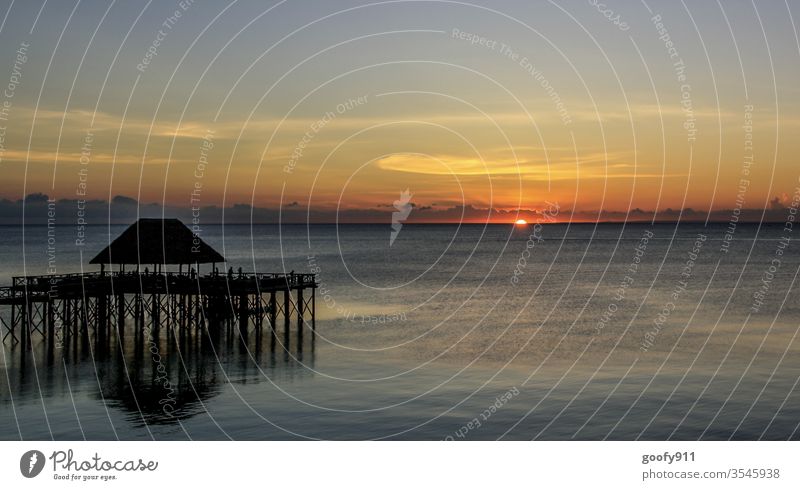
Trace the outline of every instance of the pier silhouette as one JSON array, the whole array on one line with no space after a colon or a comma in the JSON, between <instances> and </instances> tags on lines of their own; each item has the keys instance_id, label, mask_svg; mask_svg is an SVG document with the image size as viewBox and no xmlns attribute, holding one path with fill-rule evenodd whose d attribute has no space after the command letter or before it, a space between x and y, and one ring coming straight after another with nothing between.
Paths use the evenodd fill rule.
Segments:
<instances>
[{"instance_id":1,"label":"pier silhouette","mask_svg":"<svg viewBox=\"0 0 800 490\"><path fill-rule=\"evenodd\" d=\"M69 343L69 339L89 335L101 340L110 338L112 331L122 338L131 327L138 336L147 328L153 330L166 328L178 335L195 335L204 330L232 335L236 329L244 340L252 333L260 337L265 331L274 338L279 320L283 318L284 338L289 340L292 316L296 316L297 334L300 340L306 327L315 335L315 293L317 286L315 274L244 272L240 269L220 273L216 264L224 264L225 259L177 219L139 219L90 261L101 269L93 272L13 277L11 286L0 287L0 305L11 306L8 321L0 315L0 323L4 327L3 342L21 343L28 349L34 337L38 336L50 342ZM107 266L117 266L117 271L105 270ZM200 271L209 264L209 271Z\"/></svg>"}]
</instances>

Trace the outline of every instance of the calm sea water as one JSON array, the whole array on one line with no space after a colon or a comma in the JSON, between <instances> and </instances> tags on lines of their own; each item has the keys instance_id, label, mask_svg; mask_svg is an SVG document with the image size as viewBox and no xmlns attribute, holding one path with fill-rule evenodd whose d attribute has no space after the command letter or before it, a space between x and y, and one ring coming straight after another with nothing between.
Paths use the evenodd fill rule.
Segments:
<instances>
[{"instance_id":1,"label":"calm sea water","mask_svg":"<svg viewBox=\"0 0 800 490\"><path fill-rule=\"evenodd\" d=\"M730 244L725 242L725 225L547 225L540 228L503 226L405 225L391 246L389 225L239 226L205 227L202 237L224 255L233 269L318 273L317 335L259 336L253 331L246 337L204 334L181 341L163 331L156 336L160 364L129 335L102 343L91 336L51 348L37 340L30 351L6 344L0 353L0 439L450 439L799 439L800 411L799 305L795 281L800 261L796 243L782 243L782 225L739 225ZM73 227L57 227L49 256L46 227L0 227L0 283L8 284L12 275L45 273L50 258L59 273L93 269L88 260L125 227L91 227L85 247L76 247ZM164 412L165 377L175 394L175 412ZM0 307L0 313L7 321L10 310Z\"/></svg>"}]
</instances>

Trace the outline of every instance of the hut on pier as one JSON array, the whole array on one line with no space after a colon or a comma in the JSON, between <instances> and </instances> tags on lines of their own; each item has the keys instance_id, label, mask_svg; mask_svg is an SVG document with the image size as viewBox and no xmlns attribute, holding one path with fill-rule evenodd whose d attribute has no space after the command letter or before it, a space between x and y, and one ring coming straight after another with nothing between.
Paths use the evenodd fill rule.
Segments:
<instances>
[{"instance_id":1,"label":"hut on pier","mask_svg":"<svg viewBox=\"0 0 800 490\"><path fill-rule=\"evenodd\" d=\"M142 266L153 264L153 272L161 272L161 265L177 265L181 271L183 265L199 267L199 264L211 263L213 271L216 263L225 262L224 257L206 243L178 219L152 219L142 218L130 226L117 238L91 260L90 264L100 264L102 269L106 264L119 265L120 270L124 270L125 265Z\"/></svg>"}]
</instances>

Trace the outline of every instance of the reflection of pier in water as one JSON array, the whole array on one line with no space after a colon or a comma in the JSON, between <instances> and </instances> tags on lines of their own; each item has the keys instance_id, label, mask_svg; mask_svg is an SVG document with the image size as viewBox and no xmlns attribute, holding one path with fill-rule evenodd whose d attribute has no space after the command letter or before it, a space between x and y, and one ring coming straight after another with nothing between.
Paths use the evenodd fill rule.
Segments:
<instances>
[{"instance_id":1,"label":"reflection of pier in water","mask_svg":"<svg viewBox=\"0 0 800 490\"><path fill-rule=\"evenodd\" d=\"M122 407L157 422L193 411L191 407L217 392L228 374L225 365L242 374L262 366L301 362L308 346L312 357L315 339L315 278L314 274L229 272L220 274L215 265L226 260L178 220L141 219L132 225L90 262L100 265L100 271L72 274L14 277L12 286L0 287L0 307L5 307L6 321L0 313L0 325L4 326L3 339L10 356L19 358L19 388L24 390L26 376L35 376L37 363L53 365L58 354L68 375L97 379L103 398L117 400ZM211 264L211 271L201 274L201 264ZM118 265L118 271L105 271L105 265ZM295 338L292 338L292 317L296 316ZM280 316L283 320L283 335L278 334ZM310 339L304 339L304 330L310 330Z\"/></svg>"},{"instance_id":2,"label":"reflection of pier in water","mask_svg":"<svg viewBox=\"0 0 800 490\"><path fill-rule=\"evenodd\" d=\"M171 325L164 328L137 330L138 334L126 336L102 336L88 329L79 335L65 338L65 343L35 339L30 347L7 346L4 355L11 397L0 396L0 403L9 404L14 400L28 400L42 398L46 407L48 398L70 396L72 392L91 392L111 408L117 408L128 414L127 418L136 425L169 424L205 411L204 402L221 393L226 383L253 383L266 382L266 378L278 382L311 375L315 362L315 336L292 335L290 339L283 336L256 335L242 336L237 328L210 330L199 332L187 331L182 335L180 330Z\"/></svg>"}]
</instances>

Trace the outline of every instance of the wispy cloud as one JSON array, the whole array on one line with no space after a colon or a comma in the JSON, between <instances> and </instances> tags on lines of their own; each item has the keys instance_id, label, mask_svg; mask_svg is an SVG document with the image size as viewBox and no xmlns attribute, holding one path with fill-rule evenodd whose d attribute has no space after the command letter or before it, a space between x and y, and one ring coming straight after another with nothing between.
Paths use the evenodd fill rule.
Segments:
<instances>
[{"instance_id":1,"label":"wispy cloud","mask_svg":"<svg viewBox=\"0 0 800 490\"><path fill-rule=\"evenodd\" d=\"M22 150L9 150L3 153L2 160L3 163L21 163L25 162L34 163L43 163L52 164L55 162L69 164L75 164L79 163L83 155L79 152L63 152L32 150L28 151ZM148 157L143 160L141 155L122 154L118 154L98 152L92 152L88 158L91 163L106 164L161 164L184 162L194 162L194 160L186 159L184 160L175 158L171 159L164 157Z\"/></svg>"},{"instance_id":2,"label":"wispy cloud","mask_svg":"<svg viewBox=\"0 0 800 490\"><path fill-rule=\"evenodd\" d=\"M376 165L383 170L433 175L488 176L517 175L524 179L551 180L604 177L612 178L619 177L629 177L637 175L630 170L635 167L630 162L629 152L586 152L575 156L564 151L555 153L549 160L542 159L534 160L517 160L506 157L491 157L484 160L454 155L435 155L431 156L412 153L398 153L378 160Z\"/></svg>"}]
</instances>

